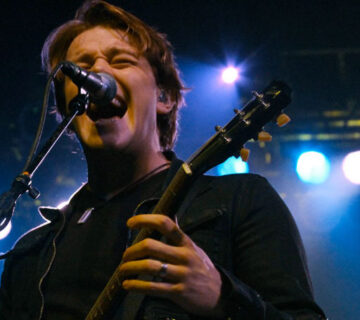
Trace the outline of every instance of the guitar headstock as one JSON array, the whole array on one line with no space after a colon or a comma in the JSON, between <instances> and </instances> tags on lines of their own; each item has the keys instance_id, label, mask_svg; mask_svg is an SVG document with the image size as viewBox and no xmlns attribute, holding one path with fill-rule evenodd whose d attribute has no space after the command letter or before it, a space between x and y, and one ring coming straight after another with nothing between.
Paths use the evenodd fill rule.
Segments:
<instances>
[{"instance_id":1,"label":"guitar headstock","mask_svg":"<svg viewBox=\"0 0 360 320\"><path fill-rule=\"evenodd\" d=\"M277 122L278 126L283 126L291 119L283 113L283 109L291 102L291 90L287 84L281 81L273 81L260 93L254 91L252 99L240 110L235 110L236 116L223 127L216 126L216 134L209 139L187 162L194 174L201 174L232 156L240 157L246 161L249 153L244 147L244 144L251 139L263 141L271 141L271 135L263 130L264 125L272 121Z\"/></svg>"}]
</instances>

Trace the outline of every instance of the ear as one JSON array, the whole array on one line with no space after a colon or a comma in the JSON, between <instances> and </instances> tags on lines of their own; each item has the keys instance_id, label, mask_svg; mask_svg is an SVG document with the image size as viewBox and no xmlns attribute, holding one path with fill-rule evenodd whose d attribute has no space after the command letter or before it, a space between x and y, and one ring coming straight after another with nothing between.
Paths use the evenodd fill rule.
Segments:
<instances>
[{"instance_id":1,"label":"ear","mask_svg":"<svg viewBox=\"0 0 360 320\"><path fill-rule=\"evenodd\" d=\"M157 92L157 114L166 114L170 113L174 106L175 106L175 102L171 100L171 99L164 89L158 89Z\"/></svg>"}]
</instances>

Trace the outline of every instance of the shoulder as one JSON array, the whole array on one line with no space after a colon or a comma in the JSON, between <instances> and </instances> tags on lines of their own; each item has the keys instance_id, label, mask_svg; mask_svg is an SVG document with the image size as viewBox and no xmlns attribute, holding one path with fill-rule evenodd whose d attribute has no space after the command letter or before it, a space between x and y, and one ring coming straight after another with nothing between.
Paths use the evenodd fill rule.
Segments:
<instances>
[{"instance_id":1,"label":"shoulder","mask_svg":"<svg viewBox=\"0 0 360 320\"><path fill-rule=\"evenodd\" d=\"M228 194L232 192L236 192L235 196L239 196L240 191L242 195L245 191L247 195L254 193L258 193L260 189L262 193L265 190L269 190L269 192L274 192L272 187L268 181L263 177L257 174L231 174L233 175L215 176L204 175L199 177L195 183L195 186L199 185L198 189L202 190L201 189L201 185L209 191L224 193Z\"/></svg>"},{"instance_id":2,"label":"shoulder","mask_svg":"<svg viewBox=\"0 0 360 320\"><path fill-rule=\"evenodd\" d=\"M245 221L260 220L266 221L275 217L287 220L292 220L291 215L286 205L278 193L264 177L256 174L233 174L235 175L217 176L201 176L194 185L194 193L191 208L198 211L209 208L222 208L223 212L227 212L231 217L233 225L237 226Z\"/></svg>"},{"instance_id":3,"label":"shoulder","mask_svg":"<svg viewBox=\"0 0 360 320\"><path fill-rule=\"evenodd\" d=\"M42 242L48 235L52 233L57 229L59 218L61 215L61 211L55 208L41 207L40 206L39 211L40 215L45 219L45 222L31 229L22 235L15 243L11 251L15 254L24 252L35 247L38 243L42 243Z\"/></svg>"},{"instance_id":4,"label":"shoulder","mask_svg":"<svg viewBox=\"0 0 360 320\"><path fill-rule=\"evenodd\" d=\"M191 188L184 204L187 214L185 214L188 220L192 220L199 216L204 216L199 220L204 220L206 215L213 216L230 216L234 215L241 216L245 216L255 209L259 202L260 198L266 196L275 197L278 201L278 196L266 179L259 175L255 174L233 174L235 175L217 176L213 176L205 175L198 177Z\"/></svg>"},{"instance_id":5,"label":"shoulder","mask_svg":"<svg viewBox=\"0 0 360 320\"><path fill-rule=\"evenodd\" d=\"M51 224L50 222L46 222L42 224L32 229L31 229L21 236L20 237L15 243L12 250L13 253L21 253L27 250L27 249L31 249L34 245L42 240L47 235L51 228Z\"/></svg>"}]
</instances>

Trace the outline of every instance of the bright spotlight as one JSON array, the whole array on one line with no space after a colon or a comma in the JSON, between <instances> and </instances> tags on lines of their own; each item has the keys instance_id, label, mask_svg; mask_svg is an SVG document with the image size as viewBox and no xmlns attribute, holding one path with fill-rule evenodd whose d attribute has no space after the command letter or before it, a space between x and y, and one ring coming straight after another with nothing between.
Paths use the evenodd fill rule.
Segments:
<instances>
[{"instance_id":1,"label":"bright spotlight","mask_svg":"<svg viewBox=\"0 0 360 320\"><path fill-rule=\"evenodd\" d=\"M302 153L298 159L296 169L298 175L301 180L308 183L317 184L324 182L328 178L330 171L330 162L322 153L313 151Z\"/></svg>"},{"instance_id":2,"label":"bright spotlight","mask_svg":"<svg viewBox=\"0 0 360 320\"><path fill-rule=\"evenodd\" d=\"M342 166L343 171L346 178L351 182L355 184L360 184L360 151L355 151L357 152L352 152L347 155L343 161Z\"/></svg>"},{"instance_id":3,"label":"bright spotlight","mask_svg":"<svg viewBox=\"0 0 360 320\"><path fill-rule=\"evenodd\" d=\"M12 225L11 224L11 220L6 227L2 230L0 232L0 240L5 238L6 237L7 237L11 230Z\"/></svg>"},{"instance_id":4,"label":"bright spotlight","mask_svg":"<svg viewBox=\"0 0 360 320\"><path fill-rule=\"evenodd\" d=\"M234 156L229 158L226 161L221 164L217 166L217 172L220 176L238 173L247 173L249 172L249 168L247 163L241 160L243 159L239 158L235 158Z\"/></svg>"},{"instance_id":5,"label":"bright spotlight","mask_svg":"<svg viewBox=\"0 0 360 320\"><path fill-rule=\"evenodd\" d=\"M238 68L232 67L227 67L227 68L223 70L222 74L222 78L223 82L228 83L226 84L231 84L238 80L239 76L239 72Z\"/></svg>"}]
</instances>

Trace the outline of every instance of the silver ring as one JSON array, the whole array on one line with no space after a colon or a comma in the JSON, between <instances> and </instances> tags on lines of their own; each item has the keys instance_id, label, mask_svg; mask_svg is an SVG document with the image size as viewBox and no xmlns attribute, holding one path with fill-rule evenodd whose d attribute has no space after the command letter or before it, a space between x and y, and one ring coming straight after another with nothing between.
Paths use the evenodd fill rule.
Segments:
<instances>
[{"instance_id":1,"label":"silver ring","mask_svg":"<svg viewBox=\"0 0 360 320\"><path fill-rule=\"evenodd\" d=\"M161 266L160 270L158 272L158 276L161 278L165 278L167 274L168 264L164 263Z\"/></svg>"}]
</instances>

